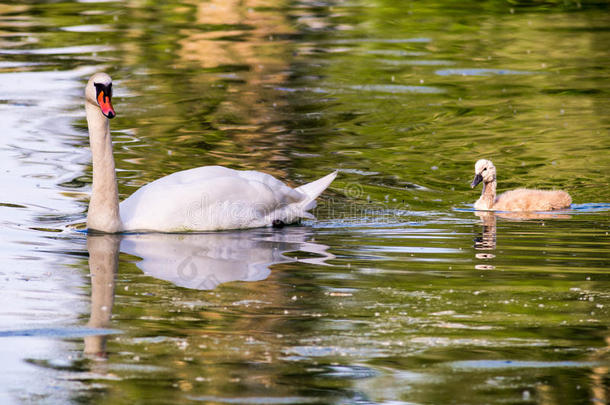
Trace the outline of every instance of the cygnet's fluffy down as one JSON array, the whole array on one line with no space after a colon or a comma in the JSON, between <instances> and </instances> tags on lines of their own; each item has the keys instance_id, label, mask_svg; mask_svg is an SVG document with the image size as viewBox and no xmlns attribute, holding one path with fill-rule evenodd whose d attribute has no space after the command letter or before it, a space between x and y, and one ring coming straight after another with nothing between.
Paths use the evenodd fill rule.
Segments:
<instances>
[{"instance_id":1,"label":"cygnet's fluffy down","mask_svg":"<svg viewBox=\"0 0 610 405\"><path fill-rule=\"evenodd\" d=\"M480 198L475 202L474 207L477 210L516 211L548 211L569 208L571 204L572 200L570 196L567 192L560 190L543 190L527 189L521 188L509 191L496 196L496 168L490 160L482 159L475 163L475 177L471 185L473 188L482 181L483 183L483 190Z\"/></svg>"}]
</instances>

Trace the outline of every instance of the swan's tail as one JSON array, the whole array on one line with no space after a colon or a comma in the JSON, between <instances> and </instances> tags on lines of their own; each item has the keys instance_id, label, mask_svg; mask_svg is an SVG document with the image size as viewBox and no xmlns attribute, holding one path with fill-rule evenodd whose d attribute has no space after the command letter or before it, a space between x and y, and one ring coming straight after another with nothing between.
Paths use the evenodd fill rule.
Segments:
<instances>
[{"instance_id":1,"label":"swan's tail","mask_svg":"<svg viewBox=\"0 0 610 405\"><path fill-rule=\"evenodd\" d=\"M336 177L339 172L336 171L328 175L310 183L301 186L295 189L297 191L306 195L307 196L300 204L304 212L312 209L316 207L316 199L332 182Z\"/></svg>"}]
</instances>

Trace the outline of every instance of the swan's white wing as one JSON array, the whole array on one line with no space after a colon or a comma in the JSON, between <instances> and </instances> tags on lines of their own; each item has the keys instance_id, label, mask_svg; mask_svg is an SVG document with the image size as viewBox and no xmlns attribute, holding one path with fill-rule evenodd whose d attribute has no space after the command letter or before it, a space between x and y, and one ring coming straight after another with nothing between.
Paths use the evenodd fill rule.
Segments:
<instances>
[{"instance_id":1,"label":"swan's white wing","mask_svg":"<svg viewBox=\"0 0 610 405\"><path fill-rule=\"evenodd\" d=\"M175 173L157 180L141 188L120 204L120 214L125 230L146 230L167 231L212 230L248 228L270 225L273 219L279 219L287 223L308 215L303 211L302 203L309 197L305 194L290 188L280 181L267 174L251 171L239 171L217 166L207 166Z\"/></svg>"}]
</instances>

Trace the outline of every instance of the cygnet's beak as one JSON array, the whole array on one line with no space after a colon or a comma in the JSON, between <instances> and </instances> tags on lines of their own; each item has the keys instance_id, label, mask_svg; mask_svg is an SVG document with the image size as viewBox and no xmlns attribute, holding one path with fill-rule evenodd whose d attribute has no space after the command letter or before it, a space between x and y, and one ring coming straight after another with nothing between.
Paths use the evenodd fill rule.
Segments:
<instances>
[{"instance_id":1,"label":"cygnet's beak","mask_svg":"<svg viewBox=\"0 0 610 405\"><path fill-rule=\"evenodd\" d=\"M479 183L483 181L483 178L481 174L476 174L471 184L471 188L473 188L479 184Z\"/></svg>"}]
</instances>

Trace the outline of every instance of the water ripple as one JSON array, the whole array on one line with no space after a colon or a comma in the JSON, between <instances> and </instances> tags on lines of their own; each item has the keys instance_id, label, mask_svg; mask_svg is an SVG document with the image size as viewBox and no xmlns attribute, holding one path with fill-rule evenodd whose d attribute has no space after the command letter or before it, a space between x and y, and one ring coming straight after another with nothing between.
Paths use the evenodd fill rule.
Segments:
<instances>
[{"instance_id":1,"label":"water ripple","mask_svg":"<svg viewBox=\"0 0 610 405\"><path fill-rule=\"evenodd\" d=\"M76 54L99 53L113 51L115 48L111 46L99 45L84 45L82 46L74 46L51 48L25 49L14 50L0 49L0 54L11 55L53 55Z\"/></svg>"},{"instance_id":2,"label":"water ripple","mask_svg":"<svg viewBox=\"0 0 610 405\"><path fill-rule=\"evenodd\" d=\"M367 91L387 93L398 94L414 93L433 94L437 94L444 93L444 90L435 87L427 86L398 85L352 85L347 88L359 91Z\"/></svg>"},{"instance_id":3,"label":"water ripple","mask_svg":"<svg viewBox=\"0 0 610 405\"><path fill-rule=\"evenodd\" d=\"M463 68L455 68L451 69L445 69L437 70L435 73L440 76L448 76L452 75L467 76L480 76L503 75L525 75L534 74L534 72L518 70L505 69Z\"/></svg>"},{"instance_id":4,"label":"water ripple","mask_svg":"<svg viewBox=\"0 0 610 405\"><path fill-rule=\"evenodd\" d=\"M590 368L602 365L602 363L596 362L561 361L531 361L509 360L472 360L468 361L459 361L447 364L452 368L462 370L501 369L511 369L534 368Z\"/></svg>"}]
</instances>

